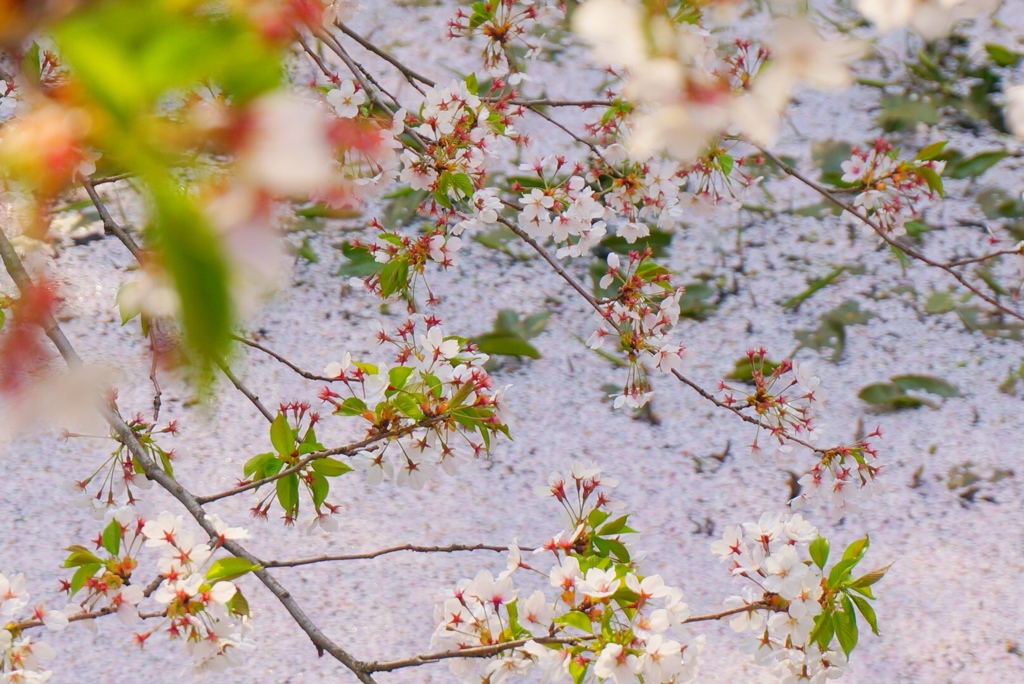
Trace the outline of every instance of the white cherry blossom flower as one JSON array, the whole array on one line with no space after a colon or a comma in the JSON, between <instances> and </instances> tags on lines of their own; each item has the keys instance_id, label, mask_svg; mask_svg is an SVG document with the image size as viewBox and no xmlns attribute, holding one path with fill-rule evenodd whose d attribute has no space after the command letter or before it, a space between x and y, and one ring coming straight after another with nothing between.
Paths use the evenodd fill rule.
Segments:
<instances>
[{"instance_id":1,"label":"white cherry blossom flower","mask_svg":"<svg viewBox=\"0 0 1024 684\"><path fill-rule=\"evenodd\" d=\"M634 684L636 675L640 669L640 663L637 656L625 652L622 645L612 643L605 646L594 666L594 674L600 678L612 679L617 684Z\"/></svg>"},{"instance_id":2,"label":"white cherry blossom flower","mask_svg":"<svg viewBox=\"0 0 1024 684\"><path fill-rule=\"evenodd\" d=\"M366 102L366 97L364 92L360 90L356 90L354 82L348 79L341 82L339 87L328 92L326 97L327 101L333 108L340 118L353 118L359 114L359 106Z\"/></svg>"}]
</instances>

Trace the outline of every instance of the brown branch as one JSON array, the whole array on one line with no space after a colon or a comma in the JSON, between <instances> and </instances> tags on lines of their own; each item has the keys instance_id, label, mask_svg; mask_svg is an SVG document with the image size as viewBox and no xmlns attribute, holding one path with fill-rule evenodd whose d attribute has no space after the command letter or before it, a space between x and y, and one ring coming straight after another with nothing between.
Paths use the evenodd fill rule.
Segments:
<instances>
[{"instance_id":1,"label":"brown branch","mask_svg":"<svg viewBox=\"0 0 1024 684\"><path fill-rule=\"evenodd\" d=\"M324 562L329 562L372 559L389 554L405 551L417 553L447 553L485 550L497 552L507 552L510 547L481 544L468 545L462 544L455 544L448 546L422 546L410 544L404 544L375 551L343 555L326 555L310 558L291 561L267 561L263 566L268 568L283 567L296 567ZM523 551L531 551L532 549L522 548Z\"/></svg>"},{"instance_id":2,"label":"brown branch","mask_svg":"<svg viewBox=\"0 0 1024 684\"><path fill-rule=\"evenodd\" d=\"M683 375L673 368L672 374L707 400L721 408L729 410L746 422L774 432L775 428L753 417L742 412L740 408L720 400L703 388ZM802 439L790 435L787 431L783 430L782 433L787 440L804 446L819 454L825 454L829 451L817 447Z\"/></svg>"},{"instance_id":3,"label":"brown branch","mask_svg":"<svg viewBox=\"0 0 1024 684\"><path fill-rule=\"evenodd\" d=\"M307 379L315 381L332 382L338 382L339 378L331 378L315 374L304 370L281 355L263 346L256 342L237 335L232 335L233 339L252 348L256 349L272 357L292 370L299 375Z\"/></svg>"},{"instance_id":4,"label":"brown branch","mask_svg":"<svg viewBox=\"0 0 1024 684\"><path fill-rule=\"evenodd\" d=\"M511 230L538 253L553 269L560 276L596 310L610 324L618 330L618 326L607 318L606 313L592 294L587 291L576 279L572 277L558 261L548 251L526 232L514 223L499 215L498 221Z\"/></svg>"},{"instance_id":5,"label":"brown branch","mask_svg":"<svg viewBox=\"0 0 1024 684\"><path fill-rule=\"evenodd\" d=\"M834 205L855 217L873 230L884 241L891 247L925 264L946 272L966 288L997 309L1014 318L1024 321L1024 315L1007 307L972 284L960 273L956 271L949 265L935 261L915 249L905 245L892 238L877 222L841 200L829 190L810 179L789 165L777 156L762 146L747 140L754 147L780 167L784 172L808 186Z\"/></svg>"},{"instance_id":6,"label":"brown branch","mask_svg":"<svg viewBox=\"0 0 1024 684\"><path fill-rule=\"evenodd\" d=\"M486 658L502 652L520 647L532 641L542 644L576 644L597 639L597 636L543 636L462 649L418 655L406 659L391 661L378 661L359 663L365 672L384 672L427 664L454 658ZM740 613L769 608L764 601L757 602L711 614L693 616L681 622L684 624L717 620Z\"/></svg>"},{"instance_id":7,"label":"brown branch","mask_svg":"<svg viewBox=\"0 0 1024 684\"><path fill-rule=\"evenodd\" d=\"M274 423L275 415L264 406L258 397L241 382L234 374L226 363L218 359L215 362L222 372L229 380L257 409L269 422Z\"/></svg>"},{"instance_id":8,"label":"brown branch","mask_svg":"<svg viewBox=\"0 0 1024 684\"><path fill-rule=\"evenodd\" d=\"M114 606L107 606L96 611L86 612L68 617L68 623L97 618L116 613L118 608ZM17 623L9 623L3 627L12 632L43 626L44 622L40 620L27 620ZM165 578L161 576L157 576L143 589L143 596L148 597L162 584ZM166 609L163 611L139 614L140 619L148 619L166 616Z\"/></svg>"},{"instance_id":9,"label":"brown branch","mask_svg":"<svg viewBox=\"0 0 1024 684\"><path fill-rule=\"evenodd\" d=\"M610 107L614 105L614 101L604 100L569 100L535 99L531 100L511 99L511 104L522 106L530 108L535 107L577 107L583 109L590 107Z\"/></svg>"},{"instance_id":10,"label":"brown branch","mask_svg":"<svg viewBox=\"0 0 1024 684\"><path fill-rule=\"evenodd\" d=\"M436 82L418 73L398 60L388 52L376 46L340 22L335 22L335 26L365 49L381 58L399 70L409 83L422 94L424 92L416 82L418 81L428 87L435 88Z\"/></svg>"},{"instance_id":11,"label":"brown branch","mask_svg":"<svg viewBox=\"0 0 1024 684\"><path fill-rule=\"evenodd\" d=\"M100 217L106 232L117 237L132 254L140 264L145 264L146 255L142 248L135 241L112 217L102 199L94 188L94 183L88 179L82 177L81 181ZM215 363L232 383L260 412L271 423L274 419L274 415L260 402L259 398L236 377L225 362L218 359ZM156 376L156 366L154 362L150 375L157 393L154 401L155 411L159 412L160 391Z\"/></svg>"},{"instance_id":12,"label":"brown branch","mask_svg":"<svg viewBox=\"0 0 1024 684\"><path fill-rule=\"evenodd\" d=\"M117 613L117 608L112 606L108 606L93 612L82 613L68 617L69 623L93 619ZM12 633L16 633L24 630L44 626L43 620L27 620L16 623L9 623L3 627ZM162 611L157 611L146 613L139 613L139 618L144 620L162 617L166 616L167 612L166 608Z\"/></svg>"},{"instance_id":13,"label":"brown branch","mask_svg":"<svg viewBox=\"0 0 1024 684\"><path fill-rule=\"evenodd\" d=\"M360 450L382 440L403 436L421 427L426 427L448 416L441 414L417 422L408 426L369 437L359 442L344 446L310 453L301 459L293 466L282 470L274 475L211 495L195 497L197 502L202 505L225 498L233 496L248 490L255 489L286 476L300 471L312 461L319 459L337 455L352 456Z\"/></svg>"},{"instance_id":14,"label":"brown branch","mask_svg":"<svg viewBox=\"0 0 1024 684\"><path fill-rule=\"evenodd\" d=\"M142 249L128 233L113 220L102 199L95 189L95 183L87 178L82 177L81 182L101 219L105 231L118 238L132 254L140 264L144 263L146 256Z\"/></svg>"},{"instance_id":15,"label":"brown branch","mask_svg":"<svg viewBox=\"0 0 1024 684\"><path fill-rule=\"evenodd\" d=\"M306 42L300 37L297 41L306 53L316 64L328 79L333 81L338 78L337 73L330 70L320 56L308 46Z\"/></svg>"},{"instance_id":16,"label":"brown branch","mask_svg":"<svg viewBox=\"0 0 1024 684\"><path fill-rule=\"evenodd\" d=\"M100 401L98 409L122 443L126 446L149 479L154 481L176 498L211 538L218 536L216 529L206 516L206 512L193 494L157 464L138 440L134 432L125 422L114 404ZM287 589L263 568L259 567L253 573L285 608L321 654L327 652L352 671L362 684L376 684L369 673L363 670L356 659L323 633L304 612ZM52 315L44 315L40 325L70 368L79 368L83 362ZM0 226L0 258L22 293L31 288L32 283L15 250ZM234 556L245 559L255 566L261 566L261 560L235 541L224 541L221 547Z\"/></svg>"},{"instance_id":17,"label":"brown branch","mask_svg":"<svg viewBox=\"0 0 1024 684\"><path fill-rule=\"evenodd\" d=\"M1023 253L1018 249L1006 249L990 253L982 256L962 259L944 264L946 267L951 268L987 261L996 257L1004 255L1020 255Z\"/></svg>"},{"instance_id":18,"label":"brown branch","mask_svg":"<svg viewBox=\"0 0 1024 684\"><path fill-rule=\"evenodd\" d=\"M93 186L105 184L113 183L130 178L134 175L130 173L120 173L122 174L117 174L93 179L88 177L87 181Z\"/></svg>"}]
</instances>

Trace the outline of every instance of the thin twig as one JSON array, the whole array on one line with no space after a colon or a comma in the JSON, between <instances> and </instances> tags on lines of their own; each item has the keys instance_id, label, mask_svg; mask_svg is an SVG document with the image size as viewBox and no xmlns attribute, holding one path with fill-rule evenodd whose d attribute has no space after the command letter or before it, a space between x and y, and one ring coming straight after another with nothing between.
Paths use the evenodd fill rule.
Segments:
<instances>
[{"instance_id":1,"label":"thin twig","mask_svg":"<svg viewBox=\"0 0 1024 684\"><path fill-rule=\"evenodd\" d=\"M82 184L101 219L103 225L106 232L118 238L132 254L140 264L144 263L146 256L142 249L128 233L113 220L102 199L95 189L95 182L83 177L81 180Z\"/></svg>"},{"instance_id":2,"label":"thin twig","mask_svg":"<svg viewBox=\"0 0 1024 684\"><path fill-rule=\"evenodd\" d=\"M331 378L324 376L315 374L304 370L281 355L253 341L237 335L232 335L233 339L252 348L256 349L270 356L286 366L302 377L313 381L334 382L340 380L337 378Z\"/></svg>"},{"instance_id":3,"label":"thin twig","mask_svg":"<svg viewBox=\"0 0 1024 684\"><path fill-rule=\"evenodd\" d=\"M755 147L776 164L787 174L800 181L817 192L827 200L844 211L852 215L869 227L888 245L925 264L944 271L973 293L1002 312L1024 322L1024 315L1007 307L972 284L961 274L948 265L935 261L915 249L900 243L887 234L885 230L875 221L841 200L830 191L804 175L765 148L748 140L747 142Z\"/></svg>"},{"instance_id":4,"label":"thin twig","mask_svg":"<svg viewBox=\"0 0 1024 684\"><path fill-rule=\"evenodd\" d=\"M507 552L510 547L481 544L468 545L464 544L455 544L448 546L424 546L409 544L404 544L375 551L343 555L324 555L316 557L291 561L268 561L263 565L268 568L287 567L296 567L325 562L330 562L372 559L393 553L407 551L417 553L442 553L465 552L483 550L498 552ZM533 549L520 548L524 551L530 551Z\"/></svg>"},{"instance_id":5,"label":"thin twig","mask_svg":"<svg viewBox=\"0 0 1024 684\"><path fill-rule=\"evenodd\" d=\"M608 320L606 313L592 294L587 291L576 279L572 277L558 261L549 252L524 230L504 217L499 216L497 220L511 230L538 253L553 269L559 275L591 305L604 319ZM609 323L618 329L614 322L609 320Z\"/></svg>"},{"instance_id":6,"label":"thin twig","mask_svg":"<svg viewBox=\"0 0 1024 684\"><path fill-rule=\"evenodd\" d=\"M368 446L382 440L403 436L419 428L428 426L447 417L445 413L437 416L432 416L411 425L398 429L374 435L354 444L313 452L300 459L295 465L282 470L274 475L214 494L196 497L198 504L204 504L233 496L248 490L255 489L286 476L300 471L311 462L315 460L337 455L351 456Z\"/></svg>"},{"instance_id":7,"label":"thin twig","mask_svg":"<svg viewBox=\"0 0 1024 684\"><path fill-rule=\"evenodd\" d=\"M597 636L544 636L527 638L490 645L419 655L402 660L365 662L360 664L365 672L386 672L454 658L483 658L492 656L502 652L520 647L532 641L541 644L576 644L597 639ZM740 613L769 608L765 602L760 601L711 614L693 616L681 622L684 624L717 620Z\"/></svg>"},{"instance_id":8,"label":"thin twig","mask_svg":"<svg viewBox=\"0 0 1024 684\"><path fill-rule=\"evenodd\" d=\"M226 363L218 359L215 363L229 380L259 411L272 424L276 416L264 406L258 397L243 384L234 374Z\"/></svg>"},{"instance_id":9,"label":"thin twig","mask_svg":"<svg viewBox=\"0 0 1024 684\"><path fill-rule=\"evenodd\" d=\"M1021 250L1017 249L1006 249L990 253L982 256L962 259L944 264L946 267L951 268L987 261L996 257L1004 255L1022 255Z\"/></svg>"},{"instance_id":10,"label":"thin twig","mask_svg":"<svg viewBox=\"0 0 1024 684\"><path fill-rule=\"evenodd\" d=\"M767 430L776 431L772 426L744 413L737 407L720 400L697 384L681 374L678 370L673 369L672 373L675 377L698 393L702 397L721 408L729 410L746 422ZM785 438L789 441L802 445L819 454L826 454L829 450L822 449L811 444L784 431Z\"/></svg>"},{"instance_id":11,"label":"thin twig","mask_svg":"<svg viewBox=\"0 0 1024 684\"><path fill-rule=\"evenodd\" d=\"M431 88L435 87L436 83L432 80L418 73L398 60L389 53L370 42L340 22L335 22L335 26L345 34L359 44L365 49L383 59L399 70L409 83L423 95L424 91L417 85L417 81Z\"/></svg>"}]
</instances>

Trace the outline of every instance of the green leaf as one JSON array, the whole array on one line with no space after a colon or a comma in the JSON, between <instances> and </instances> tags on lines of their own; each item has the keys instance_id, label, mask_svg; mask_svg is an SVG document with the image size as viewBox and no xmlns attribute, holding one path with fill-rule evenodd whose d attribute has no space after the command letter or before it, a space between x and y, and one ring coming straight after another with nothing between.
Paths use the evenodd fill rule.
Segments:
<instances>
[{"instance_id":1,"label":"green leaf","mask_svg":"<svg viewBox=\"0 0 1024 684\"><path fill-rule=\"evenodd\" d=\"M846 272L846 266L835 267L829 274L810 282L808 288L802 292L784 300L779 304L784 308L797 310L801 304L812 296L817 292L830 284Z\"/></svg>"},{"instance_id":2,"label":"green leaf","mask_svg":"<svg viewBox=\"0 0 1024 684\"><path fill-rule=\"evenodd\" d=\"M86 564L102 564L101 559L84 547L80 545L74 545L65 549L72 553L64 560L63 567L67 568L85 565Z\"/></svg>"},{"instance_id":3,"label":"green leaf","mask_svg":"<svg viewBox=\"0 0 1024 684\"><path fill-rule=\"evenodd\" d=\"M112 520L104 530L102 534L101 540L103 548L109 552L113 556L118 556L122 534L121 524L116 520Z\"/></svg>"},{"instance_id":4,"label":"green leaf","mask_svg":"<svg viewBox=\"0 0 1024 684\"><path fill-rule=\"evenodd\" d=\"M402 366L397 366L389 370L389 382L392 388L396 390L400 390L404 388L408 379L414 370L410 367Z\"/></svg>"},{"instance_id":5,"label":"green leaf","mask_svg":"<svg viewBox=\"0 0 1024 684\"><path fill-rule=\"evenodd\" d=\"M354 416L361 415L366 412L368 408L364 401L356 397L349 397L343 401L341 405L336 409L335 414L345 416Z\"/></svg>"},{"instance_id":6,"label":"green leaf","mask_svg":"<svg viewBox=\"0 0 1024 684\"><path fill-rule=\"evenodd\" d=\"M809 553L812 560L819 569L823 570L828 560L830 549L830 544L827 538L819 536L809 545Z\"/></svg>"},{"instance_id":7,"label":"green leaf","mask_svg":"<svg viewBox=\"0 0 1024 684\"><path fill-rule=\"evenodd\" d=\"M365 278L370 276L377 272L381 266L367 248L360 246L355 246L350 243L344 243L339 246L342 253L346 260L339 268L337 272L338 276Z\"/></svg>"},{"instance_id":8,"label":"green leaf","mask_svg":"<svg viewBox=\"0 0 1024 684\"><path fill-rule=\"evenodd\" d=\"M588 633L592 633L592 624L590 618L581 612L575 611L571 611L554 619L553 623L564 625L568 627L572 627Z\"/></svg>"},{"instance_id":9,"label":"green leaf","mask_svg":"<svg viewBox=\"0 0 1024 684\"><path fill-rule=\"evenodd\" d=\"M160 177L149 182L155 210L154 218L147 231L163 257L163 262L171 277L181 302L181 316L187 342L198 354L198 360L203 370L214 361L222 359L229 349L234 321L234 311L229 292L227 264L220 237L187 195L174 189L169 178Z\"/></svg>"},{"instance_id":10,"label":"green leaf","mask_svg":"<svg viewBox=\"0 0 1024 684\"><path fill-rule=\"evenodd\" d=\"M243 467L243 472L245 479L251 476L255 479L262 479L266 476L267 466L272 461L280 461L274 453L267 453L256 455L248 460Z\"/></svg>"},{"instance_id":11,"label":"green leaf","mask_svg":"<svg viewBox=\"0 0 1024 684\"><path fill-rule=\"evenodd\" d=\"M317 473L325 477L335 477L340 476L352 471L354 469L346 464L330 457L314 459L311 463L313 470Z\"/></svg>"},{"instance_id":12,"label":"green leaf","mask_svg":"<svg viewBox=\"0 0 1024 684\"><path fill-rule=\"evenodd\" d=\"M826 609L817 617L815 627L810 636L810 641L816 642L822 652L827 651L834 634L834 615L830 609Z\"/></svg>"},{"instance_id":13,"label":"green leaf","mask_svg":"<svg viewBox=\"0 0 1024 684\"><path fill-rule=\"evenodd\" d=\"M844 595L841 602L844 610L838 611L834 614L834 624L836 636L845 655L849 658L849 656L856 646L858 641L858 630L854 610L849 598Z\"/></svg>"},{"instance_id":14,"label":"green leaf","mask_svg":"<svg viewBox=\"0 0 1024 684\"><path fill-rule=\"evenodd\" d=\"M917 174L924 179L930 190L940 197L944 196L944 190L942 181L938 173L933 169L927 166L921 166L916 169Z\"/></svg>"},{"instance_id":15,"label":"green leaf","mask_svg":"<svg viewBox=\"0 0 1024 684\"><path fill-rule=\"evenodd\" d=\"M120 315L122 327L135 317L141 313L139 306L129 306L128 303L131 299L133 294L141 286L136 282L128 282L119 289L115 299Z\"/></svg>"},{"instance_id":16,"label":"green leaf","mask_svg":"<svg viewBox=\"0 0 1024 684\"><path fill-rule=\"evenodd\" d=\"M868 623L872 631L876 636L880 635L877 624L877 618L874 610L868 601L860 596L850 595L850 597L861 614Z\"/></svg>"},{"instance_id":17,"label":"green leaf","mask_svg":"<svg viewBox=\"0 0 1024 684\"><path fill-rule=\"evenodd\" d=\"M753 379L753 372L754 368L748 355L738 358L733 370L725 378L745 383L752 383ZM780 364L766 358L759 367L766 376L771 374Z\"/></svg>"},{"instance_id":18,"label":"green leaf","mask_svg":"<svg viewBox=\"0 0 1024 684\"><path fill-rule=\"evenodd\" d=\"M540 352L528 342L515 333L497 332L491 332L472 339L481 352L491 355L499 355L525 357L536 359L541 357Z\"/></svg>"},{"instance_id":19,"label":"green leaf","mask_svg":"<svg viewBox=\"0 0 1024 684\"><path fill-rule=\"evenodd\" d=\"M539 335L546 328L546 324L551 315L550 311L542 311L530 315L525 318L522 323L521 330L522 336L526 339L531 339Z\"/></svg>"},{"instance_id":20,"label":"green leaf","mask_svg":"<svg viewBox=\"0 0 1024 684\"><path fill-rule=\"evenodd\" d=\"M452 175L452 186L462 198L470 198L474 192L474 186L470 177L464 173L456 173Z\"/></svg>"},{"instance_id":21,"label":"green leaf","mask_svg":"<svg viewBox=\"0 0 1024 684\"><path fill-rule=\"evenodd\" d=\"M857 563L859 559L848 558L841 561L833 567L829 574L826 582L826 586L831 589L839 587L846 579L849 575L851 570Z\"/></svg>"},{"instance_id":22,"label":"green leaf","mask_svg":"<svg viewBox=\"0 0 1024 684\"><path fill-rule=\"evenodd\" d=\"M866 588L876 583L882 579L888 571L892 564L890 564L867 573L858 578L851 584L851 588Z\"/></svg>"},{"instance_id":23,"label":"green leaf","mask_svg":"<svg viewBox=\"0 0 1024 684\"><path fill-rule=\"evenodd\" d=\"M843 560L848 560L852 559L858 562L862 559L870 544L869 536L865 534L865 537L854 541L849 544L843 555Z\"/></svg>"},{"instance_id":24,"label":"green leaf","mask_svg":"<svg viewBox=\"0 0 1024 684\"><path fill-rule=\"evenodd\" d=\"M967 158L952 165L952 168L947 168L947 176L956 179L975 178L980 176L1008 155L1005 150L995 150L980 153Z\"/></svg>"},{"instance_id":25,"label":"green leaf","mask_svg":"<svg viewBox=\"0 0 1024 684\"><path fill-rule=\"evenodd\" d=\"M1002 45L992 43L988 43L984 46L986 52L993 63L1000 67L1016 67L1024 56Z\"/></svg>"},{"instance_id":26,"label":"green leaf","mask_svg":"<svg viewBox=\"0 0 1024 684\"><path fill-rule=\"evenodd\" d=\"M397 293L404 293L408 287L409 271L409 262L406 257L402 257L391 260L384 265L380 272L380 285L382 297L387 298Z\"/></svg>"},{"instance_id":27,"label":"green leaf","mask_svg":"<svg viewBox=\"0 0 1024 684\"><path fill-rule=\"evenodd\" d=\"M243 616L250 616L251 614L250 608L248 602L240 590L236 590L235 594L229 601L227 605L232 614Z\"/></svg>"},{"instance_id":28,"label":"green leaf","mask_svg":"<svg viewBox=\"0 0 1024 684\"><path fill-rule=\"evenodd\" d=\"M329 493L330 485L325 476L315 471L312 476L312 480L310 484L314 506L319 511L320 507L326 499Z\"/></svg>"},{"instance_id":29,"label":"green leaf","mask_svg":"<svg viewBox=\"0 0 1024 684\"><path fill-rule=\"evenodd\" d=\"M923 391L943 397L950 398L959 396L958 388L954 385L946 381L936 377L924 375L907 374L893 377L891 381L904 390L910 391L912 390Z\"/></svg>"},{"instance_id":30,"label":"green leaf","mask_svg":"<svg viewBox=\"0 0 1024 684\"><path fill-rule=\"evenodd\" d=\"M311 424L299 445L298 454L301 456L314 452L323 450L325 447L317 441L314 428Z\"/></svg>"},{"instance_id":31,"label":"green leaf","mask_svg":"<svg viewBox=\"0 0 1024 684\"><path fill-rule=\"evenodd\" d=\"M319 258L315 252L308 238L304 238L301 244L297 247L293 248L294 253L297 257L301 258L309 263L319 263Z\"/></svg>"},{"instance_id":32,"label":"green leaf","mask_svg":"<svg viewBox=\"0 0 1024 684\"><path fill-rule=\"evenodd\" d=\"M41 72L40 47L38 43L33 41L29 49L26 50L21 62L22 71L25 77L32 83L39 83Z\"/></svg>"},{"instance_id":33,"label":"green leaf","mask_svg":"<svg viewBox=\"0 0 1024 684\"><path fill-rule=\"evenodd\" d=\"M285 512L285 514L294 518L297 513L298 505L298 501L299 481L296 473L292 473L277 480L276 490L279 502Z\"/></svg>"},{"instance_id":34,"label":"green leaf","mask_svg":"<svg viewBox=\"0 0 1024 684\"><path fill-rule=\"evenodd\" d=\"M424 415L415 396L405 393L401 393L394 396L390 401L402 414L415 420L419 420L423 419Z\"/></svg>"},{"instance_id":35,"label":"green leaf","mask_svg":"<svg viewBox=\"0 0 1024 684\"><path fill-rule=\"evenodd\" d=\"M604 537L613 536L623 532L623 530L627 528L626 524L628 519L628 514L620 517L606 524L597 531L597 534Z\"/></svg>"},{"instance_id":36,"label":"green leaf","mask_svg":"<svg viewBox=\"0 0 1024 684\"><path fill-rule=\"evenodd\" d=\"M934 159L940 155L945 147L948 143L948 141L938 141L928 145L921 149L915 157L915 160L922 161L929 161Z\"/></svg>"},{"instance_id":37,"label":"green leaf","mask_svg":"<svg viewBox=\"0 0 1024 684\"><path fill-rule=\"evenodd\" d=\"M278 454L282 456L290 456L295 449L294 436L293 430L288 423L287 419L283 413L278 413L272 423L270 430L270 435L271 441Z\"/></svg>"},{"instance_id":38,"label":"green leaf","mask_svg":"<svg viewBox=\"0 0 1024 684\"><path fill-rule=\"evenodd\" d=\"M232 556L219 559L213 562L207 571L206 576L207 581L212 584L218 581L224 581L231 580L244 575L251 571L259 569L260 565L254 564L243 558Z\"/></svg>"},{"instance_id":39,"label":"green leaf","mask_svg":"<svg viewBox=\"0 0 1024 684\"><path fill-rule=\"evenodd\" d=\"M822 170L821 181L833 185L848 186L840 180L843 173L841 166L842 162L849 160L852 153L853 145L845 141L826 140L813 143L812 149L812 163Z\"/></svg>"},{"instance_id":40,"label":"green leaf","mask_svg":"<svg viewBox=\"0 0 1024 684\"><path fill-rule=\"evenodd\" d=\"M734 164L734 160L733 157L727 154L719 154L717 157L723 175L728 176L733 168Z\"/></svg>"},{"instance_id":41,"label":"green leaf","mask_svg":"<svg viewBox=\"0 0 1024 684\"><path fill-rule=\"evenodd\" d=\"M956 305L951 293L946 291L936 291L931 294L926 301L925 306L925 312L931 314L937 314L946 313L955 309Z\"/></svg>"},{"instance_id":42,"label":"green leaf","mask_svg":"<svg viewBox=\"0 0 1024 684\"><path fill-rule=\"evenodd\" d=\"M70 582L70 593L73 595L82 588L87 580L91 578L99 571L102 566L100 563L90 563L81 566L74 574Z\"/></svg>"},{"instance_id":43,"label":"green leaf","mask_svg":"<svg viewBox=\"0 0 1024 684\"><path fill-rule=\"evenodd\" d=\"M858 397L867 403L878 406L887 405L895 399L906 395L902 387L889 383L873 383L862 388L858 394Z\"/></svg>"}]
</instances>

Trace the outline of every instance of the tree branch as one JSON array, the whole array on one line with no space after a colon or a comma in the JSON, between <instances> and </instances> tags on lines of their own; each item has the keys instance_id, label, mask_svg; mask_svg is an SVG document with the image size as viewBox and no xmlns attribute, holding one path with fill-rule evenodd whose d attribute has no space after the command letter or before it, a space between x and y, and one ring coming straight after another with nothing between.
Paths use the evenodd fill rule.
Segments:
<instances>
[{"instance_id":1,"label":"tree branch","mask_svg":"<svg viewBox=\"0 0 1024 684\"><path fill-rule=\"evenodd\" d=\"M311 558L288 561L266 561L263 566L268 568L287 567L296 567L324 562L329 562L371 559L398 552L407 551L417 553L447 553L486 550L497 552L507 552L510 547L481 544L468 545L462 544L455 544L447 546L424 546L409 544L404 544L375 551L343 555L324 555ZM528 551L533 549L522 548L521 550Z\"/></svg>"},{"instance_id":2,"label":"tree branch","mask_svg":"<svg viewBox=\"0 0 1024 684\"><path fill-rule=\"evenodd\" d=\"M787 174L808 186L834 205L853 216L871 228L884 241L890 246L925 264L944 271L973 293L1002 312L1024 322L1024 315L1006 307L992 297L988 295L972 284L960 273L956 271L949 265L935 261L915 249L900 243L887 234L885 230L875 221L841 200L829 190L808 178L767 149L746 139L746 141L775 163Z\"/></svg>"},{"instance_id":3,"label":"tree branch","mask_svg":"<svg viewBox=\"0 0 1024 684\"><path fill-rule=\"evenodd\" d=\"M454 658L486 658L502 652L520 647L532 641L542 644L576 644L597 639L597 636L543 636L545 637L528 638L495 644L456 650L423 654L400 660L364 662L360 664L366 672L385 672L432 663ZM769 608L764 601L749 604L711 614L693 616L683 621L683 624L717 620L740 613Z\"/></svg>"},{"instance_id":4,"label":"tree branch","mask_svg":"<svg viewBox=\"0 0 1024 684\"><path fill-rule=\"evenodd\" d=\"M337 382L339 378L331 378L315 374L304 370L281 355L263 346L256 342L237 335L232 335L233 339L245 345L258 350L270 356L279 362L283 364L299 375L309 380L328 382Z\"/></svg>"},{"instance_id":5,"label":"tree branch","mask_svg":"<svg viewBox=\"0 0 1024 684\"><path fill-rule=\"evenodd\" d=\"M428 426L446 417L446 413L430 417L408 426L369 437L359 442L344 446L310 453L303 457L293 466L282 470L274 475L214 494L196 497L197 503L204 504L233 496L248 490L255 489L286 476L300 471L309 463L315 460L337 455L352 456L360 450L377 442L386 439L403 436L419 428Z\"/></svg>"}]
</instances>

